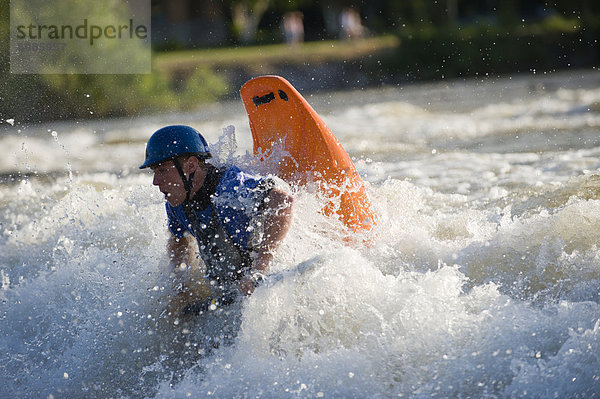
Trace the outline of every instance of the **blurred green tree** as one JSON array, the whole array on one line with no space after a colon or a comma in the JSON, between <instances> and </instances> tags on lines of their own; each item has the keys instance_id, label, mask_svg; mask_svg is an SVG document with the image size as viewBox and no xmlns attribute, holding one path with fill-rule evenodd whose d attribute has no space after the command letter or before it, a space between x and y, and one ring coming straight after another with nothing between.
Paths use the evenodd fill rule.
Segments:
<instances>
[{"instance_id":1,"label":"blurred green tree","mask_svg":"<svg viewBox=\"0 0 600 399\"><path fill-rule=\"evenodd\" d=\"M255 43L260 22L263 16L268 10L275 9L282 11L294 11L312 3L314 0L224 0L226 7L230 10L232 19L232 30L236 39L243 44Z\"/></svg>"},{"instance_id":2,"label":"blurred green tree","mask_svg":"<svg viewBox=\"0 0 600 399\"><path fill-rule=\"evenodd\" d=\"M232 1L230 6L231 8L232 22L233 24L232 29L237 39L243 44L249 44L255 40L260 20L269 7L272 0L239 0L237 1Z\"/></svg>"},{"instance_id":3,"label":"blurred green tree","mask_svg":"<svg viewBox=\"0 0 600 399\"><path fill-rule=\"evenodd\" d=\"M56 119L81 118L92 118L110 116L121 116L152 112L195 108L199 103L213 101L224 94L228 89L224 79L207 69L198 68L179 85L174 85L166 73L154 70L147 74L100 74L78 73L78 69L73 67L78 63L95 63L103 60L81 54L76 46L62 58L53 60L61 65L60 73L32 74L10 73L10 8L9 0L0 0L0 119L12 118L20 122L37 122ZM114 12L119 12L119 7L111 8L104 3L90 10L91 16L95 13L106 20ZM111 62L119 62L122 55L118 48L109 49L108 56L114 57ZM55 3L49 3L44 7L56 7ZM150 49L140 49L140 51L150 51ZM42 8L35 12L44 12Z\"/></svg>"}]
</instances>

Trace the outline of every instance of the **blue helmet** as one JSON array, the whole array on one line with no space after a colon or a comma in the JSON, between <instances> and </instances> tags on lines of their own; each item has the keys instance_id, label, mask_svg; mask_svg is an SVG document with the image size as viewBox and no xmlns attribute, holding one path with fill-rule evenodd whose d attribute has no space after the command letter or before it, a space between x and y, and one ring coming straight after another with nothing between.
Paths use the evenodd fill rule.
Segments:
<instances>
[{"instance_id":1,"label":"blue helmet","mask_svg":"<svg viewBox=\"0 0 600 399\"><path fill-rule=\"evenodd\" d=\"M159 163L174 159L180 156L187 155L194 155L201 159L206 159L211 157L210 151L207 142L198 131L191 127L183 125L173 125L164 127L156 131L150 138L147 144L145 162L139 167L141 169L153 166Z\"/></svg>"}]
</instances>

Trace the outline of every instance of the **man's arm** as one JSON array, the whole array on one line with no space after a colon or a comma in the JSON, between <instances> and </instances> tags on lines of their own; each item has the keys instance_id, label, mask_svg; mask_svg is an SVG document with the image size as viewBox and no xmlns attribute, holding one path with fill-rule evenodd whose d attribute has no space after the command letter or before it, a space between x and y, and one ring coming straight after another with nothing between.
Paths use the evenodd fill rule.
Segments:
<instances>
[{"instance_id":1,"label":"man's arm","mask_svg":"<svg viewBox=\"0 0 600 399\"><path fill-rule=\"evenodd\" d=\"M174 235L170 235L167 244L167 252L169 259L170 272L176 272L182 264L191 265L197 261L195 258L193 249L191 247L191 242L193 238L191 235L186 235L182 237L175 237Z\"/></svg>"},{"instance_id":2,"label":"man's arm","mask_svg":"<svg viewBox=\"0 0 600 399\"><path fill-rule=\"evenodd\" d=\"M260 274L266 274L275 251L289 230L292 219L292 209L293 197L278 188L272 188L265 199L264 216L264 233L261 242L254 248L255 256L251 269L245 277L241 279L238 285L241 291L246 295L251 294L254 290L254 281L253 276Z\"/></svg>"},{"instance_id":3,"label":"man's arm","mask_svg":"<svg viewBox=\"0 0 600 399\"><path fill-rule=\"evenodd\" d=\"M186 235L180 238L171 235L168 240L167 245L167 251L169 258L169 273L172 273L177 293L170 301L168 307L168 312L173 316L179 317L187 306L191 305L199 301L207 300L211 297L212 293L210 286L204 277L196 253L195 238L191 235Z\"/></svg>"}]
</instances>

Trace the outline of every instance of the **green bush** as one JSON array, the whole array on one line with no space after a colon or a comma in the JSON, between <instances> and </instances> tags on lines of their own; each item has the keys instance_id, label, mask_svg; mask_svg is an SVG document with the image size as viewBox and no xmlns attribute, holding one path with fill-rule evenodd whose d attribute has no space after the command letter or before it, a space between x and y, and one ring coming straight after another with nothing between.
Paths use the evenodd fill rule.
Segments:
<instances>
[{"instance_id":1,"label":"green bush","mask_svg":"<svg viewBox=\"0 0 600 399\"><path fill-rule=\"evenodd\" d=\"M184 110L190 110L196 107L199 102L208 102L213 101L224 95L230 90L225 80L218 76L210 70L204 67L198 67L185 81L182 90L177 96L178 108Z\"/></svg>"},{"instance_id":2,"label":"green bush","mask_svg":"<svg viewBox=\"0 0 600 399\"><path fill-rule=\"evenodd\" d=\"M48 120L75 118L97 118L111 116L123 116L154 112L191 109L201 103L213 101L224 95L228 89L224 79L208 69L196 69L185 79L177 81L165 72L156 70L149 74L24 74L10 74L10 59L9 4L8 0L0 0L0 119L12 118L20 122L38 122Z\"/></svg>"},{"instance_id":3,"label":"green bush","mask_svg":"<svg viewBox=\"0 0 600 399\"><path fill-rule=\"evenodd\" d=\"M228 88L224 80L211 71L199 69L178 89L165 74L157 72L145 75L21 75L9 74L4 70L0 87L0 119L13 118L22 122L39 122L44 120L93 118L130 115L177 110L190 110L202 103L214 101L225 94Z\"/></svg>"}]
</instances>

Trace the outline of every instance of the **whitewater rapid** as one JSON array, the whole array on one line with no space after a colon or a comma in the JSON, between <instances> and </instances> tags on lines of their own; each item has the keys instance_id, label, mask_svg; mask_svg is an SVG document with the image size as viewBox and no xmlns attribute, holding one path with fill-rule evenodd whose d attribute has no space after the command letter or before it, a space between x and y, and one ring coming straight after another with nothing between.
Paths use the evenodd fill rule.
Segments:
<instances>
[{"instance_id":1,"label":"whitewater rapid","mask_svg":"<svg viewBox=\"0 0 600 399\"><path fill-rule=\"evenodd\" d=\"M151 183L151 174L136 170L143 159L144 143L153 131L168 123L189 123L206 135L218 162L235 163L260 171L252 162L250 130L240 102L220 104L190 113L103 121L50 123L29 126L5 117L0 125L0 175L0 397L62 398L97 397L150 398L217 397L311 398L472 397L599 397L600 387L600 129L600 75L596 70L459 81L307 96L355 161L380 220L376 228L348 239L342 224L319 213L323 203L312 187L292 187L296 207L292 229L277 254L271 269L275 277L242 303L239 333L233 345L213 349L205 346L205 336L218 333L220 317L208 314L186 323L175 323L163 314L170 292L165 264L166 220L162 195ZM236 145L220 130L230 124L236 127Z\"/></svg>"}]
</instances>

